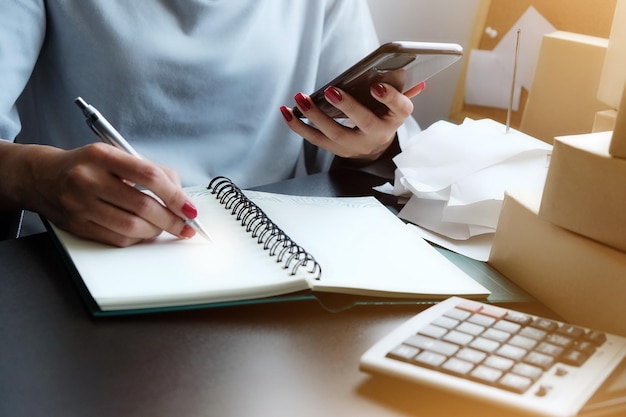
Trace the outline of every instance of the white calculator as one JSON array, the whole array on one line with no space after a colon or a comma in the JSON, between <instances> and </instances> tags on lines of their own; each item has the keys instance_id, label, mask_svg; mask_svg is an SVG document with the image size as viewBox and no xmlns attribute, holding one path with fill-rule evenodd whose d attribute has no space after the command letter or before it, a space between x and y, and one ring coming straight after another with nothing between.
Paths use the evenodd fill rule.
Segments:
<instances>
[{"instance_id":1,"label":"white calculator","mask_svg":"<svg viewBox=\"0 0 626 417\"><path fill-rule=\"evenodd\" d=\"M626 338L594 330L458 297L452 297L421 312L394 330L375 344L361 357L360 368L366 372L384 374L435 387L538 415L563 417L581 415L599 415L608 410L623 409L621 416L626 414Z\"/></svg>"}]
</instances>

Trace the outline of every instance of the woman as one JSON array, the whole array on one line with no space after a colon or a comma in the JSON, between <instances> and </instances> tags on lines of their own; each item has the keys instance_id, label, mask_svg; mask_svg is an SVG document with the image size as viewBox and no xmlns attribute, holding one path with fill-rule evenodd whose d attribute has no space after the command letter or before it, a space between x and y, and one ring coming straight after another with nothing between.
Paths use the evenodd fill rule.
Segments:
<instances>
[{"instance_id":1,"label":"woman","mask_svg":"<svg viewBox=\"0 0 626 417\"><path fill-rule=\"evenodd\" d=\"M312 92L378 46L366 1L316 0L262 0L248 1L194 0L155 0L148 2L81 0L23 0L2 5L0 13L0 52L0 81L0 210L26 209L38 212L58 226L83 237L123 247L156 236L164 230L182 238L195 234L180 218L193 218L198 214L180 186L203 184L218 174L230 177L243 188L278 181L294 176L304 156L302 140L338 156L364 163L375 161L391 146L413 109L409 99L387 84L372 85L372 94L391 110L378 118L339 89L330 89L325 97L345 113L356 126L353 130L323 115L303 92ZM96 141L73 102L78 95L99 109L145 158L139 160ZM293 97L310 124L292 116ZM164 205L127 184L131 183L148 189L161 199Z\"/></svg>"}]
</instances>

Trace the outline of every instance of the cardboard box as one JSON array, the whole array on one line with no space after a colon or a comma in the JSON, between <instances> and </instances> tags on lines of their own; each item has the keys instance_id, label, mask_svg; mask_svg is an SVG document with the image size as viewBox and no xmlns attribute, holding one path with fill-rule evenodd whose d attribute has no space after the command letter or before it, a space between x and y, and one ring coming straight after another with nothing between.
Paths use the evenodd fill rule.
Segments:
<instances>
[{"instance_id":1,"label":"cardboard box","mask_svg":"<svg viewBox=\"0 0 626 417\"><path fill-rule=\"evenodd\" d=\"M578 134L592 132L596 112L611 109L597 99L597 91L608 46L608 39L562 31L558 31L550 34L544 35L532 84L519 130L551 144L555 136Z\"/></svg>"},{"instance_id":2,"label":"cardboard box","mask_svg":"<svg viewBox=\"0 0 626 417\"><path fill-rule=\"evenodd\" d=\"M591 134L556 138L545 185L543 197L539 214L541 218L562 227L626 252L626 195L624 191L626 183L626 159L616 158L608 154L613 132L600 132Z\"/></svg>"},{"instance_id":3,"label":"cardboard box","mask_svg":"<svg viewBox=\"0 0 626 417\"><path fill-rule=\"evenodd\" d=\"M615 126L617 115L617 111L611 109L597 112L595 116L592 131L593 132L612 131Z\"/></svg>"},{"instance_id":4,"label":"cardboard box","mask_svg":"<svg viewBox=\"0 0 626 417\"><path fill-rule=\"evenodd\" d=\"M626 1L617 1L615 8L609 39L609 45L606 53L597 94L598 99L613 109L617 109L619 105L622 95L622 91L625 85L626 75L625 67L626 69L626 26L624 23L626 20Z\"/></svg>"},{"instance_id":5,"label":"cardboard box","mask_svg":"<svg viewBox=\"0 0 626 417\"><path fill-rule=\"evenodd\" d=\"M626 292L626 254L592 240L559 227L540 218L538 212L541 201L541 191L531 192L508 192L505 197L488 264L510 279L567 321L571 323L626 336L626 304L623 299Z\"/></svg>"},{"instance_id":6,"label":"cardboard box","mask_svg":"<svg viewBox=\"0 0 626 417\"><path fill-rule=\"evenodd\" d=\"M611 143L609 148L609 152L612 156L620 158L626 158L626 88L625 88L621 99L620 106L617 112Z\"/></svg>"}]
</instances>

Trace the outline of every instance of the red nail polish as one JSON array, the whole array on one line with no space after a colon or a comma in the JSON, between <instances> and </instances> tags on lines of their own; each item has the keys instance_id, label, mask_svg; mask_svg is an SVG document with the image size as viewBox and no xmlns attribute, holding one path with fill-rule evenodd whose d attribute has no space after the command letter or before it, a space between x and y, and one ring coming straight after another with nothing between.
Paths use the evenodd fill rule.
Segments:
<instances>
[{"instance_id":1,"label":"red nail polish","mask_svg":"<svg viewBox=\"0 0 626 417\"><path fill-rule=\"evenodd\" d=\"M337 104L341 102L343 98L341 92L337 89L336 88L331 86L327 88L324 92L325 97L333 104Z\"/></svg>"},{"instance_id":2,"label":"red nail polish","mask_svg":"<svg viewBox=\"0 0 626 417\"><path fill-rule=\"evenodd\" d=\"M194 236L196 232L194 230L192 227L186 224L185 224L183 228L180 233L180 236L187 238L190 238Z\"/></svg>"},{"instance_id":3,"label":"red nail polish","mask_svg":"<svg viewBox=\"0 0 626 417\"><path fill-rule=\"evenodd\" d=\"M422 82L410 89L405 92L404 95L410 98L414 97L425 89L426 85L424 81L422 81Z\"/></svg>"},{"instance_id":4,"label":"red nail polish","mask_svg":"<svg viewBox=\"0 0 626 417\"><path fill-rule=\"evenodd\" d=\"M301 111L305 112L310 110L311 108L311 104L308 98L303 94L301 93L297 93L294 98L299 107Z\"/></svg>"},{"instance_id":5,"label":"red nail polish","mask_svg":"<svg viewBox=\"0 0 626 417\"><path fill-rule=\"evenodd\" d=\"M293 117L290 111L285 106L281 106L280 109L281 112L284 118L287 122L290 122L293 118Z\"/></svg>"},{"instance_id":6,"label":"red nail polish","mask_svg":"<svg viewBox=\"0 0 626 417\"><path fill-rule=\"evenodd\" d=\"M188 219L195 219L197 216L197 210L194 205L190 202L186 201L181 210L184 216Z\"/></svg>"},{"instance_id":7,"label":"red nail polish","mask_svg":"<svg viewBox=\"0 0 626 417\"><path fill-rule=\"evenodd\" d=\"M387 90L385 86L384 85L380 83L375 83L377 84L373 84L371 88L372 88L373 93L379 97L385 97L386 93L387 95Z\"/></svg>"}]
</instances>

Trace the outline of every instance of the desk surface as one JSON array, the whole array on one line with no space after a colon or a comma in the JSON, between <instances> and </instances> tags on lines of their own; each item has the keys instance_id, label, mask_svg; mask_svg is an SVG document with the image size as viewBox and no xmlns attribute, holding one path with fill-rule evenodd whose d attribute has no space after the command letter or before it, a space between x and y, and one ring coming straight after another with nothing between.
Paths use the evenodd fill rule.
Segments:
<instances>
[{"instance_id":1,"label":"desk surface","mask_svg":"<svg viewBox=\"0 0 626 417\"><path fill-rule=\"evenodd\" d=\"M0 346L0 415L15 416L253 416L416 416L459 415L502 416L504 411L469 400L451 401L449 394L382 378L373 378L357 369L360 355L379 338L419 311L419 305L358 306L339 313L328 312L314 300L269 304L261 304L149 315L93 319L88 313L49 236L40 234L0 243L0 327L2 335ZM333 176L323 175L263 188L269 191L348 194L371 194L371 179L355 181L347 174L338 182ZM539 304L523 304L530 312L547 313Z\"/></svg>"}]
</instances>

